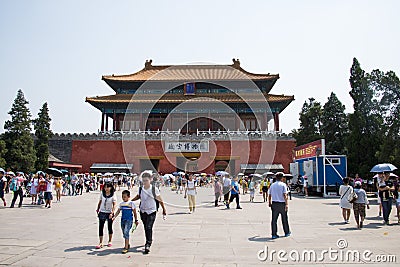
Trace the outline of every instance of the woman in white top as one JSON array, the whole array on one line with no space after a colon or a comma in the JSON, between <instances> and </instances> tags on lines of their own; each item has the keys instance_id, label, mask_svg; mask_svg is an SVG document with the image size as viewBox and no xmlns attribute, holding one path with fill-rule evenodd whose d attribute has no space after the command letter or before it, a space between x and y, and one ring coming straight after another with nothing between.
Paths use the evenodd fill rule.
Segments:
<instances>
[{"instance_id":1,"label":"woman in white top","mask_svg":"<svg viewBox=\"0 0 400 267\"><path fill-rule=\"evenodd\" d=\"M32 203L30 204L36 204L37 200L37 189L39 185L39 179L37 174L35 174L31 182L31 188L30 192L32 199Z\"/></svg>"},{"instance_id":2,"label":"woman in white top","mask_svg":"<svg viewBox=\"0 0 400 267\"><path fill-rule=\"evenodd\" d=\"M194 212L195 211L196 203L195 196L197 192L196 191L196 183L194 179L192 174L189 174L187 182L187 186L185 188L185 199L187 195L189 206L189 212L190 214Z\"/></svg>"},{"instance_id":3,"label":"woman in white top","mask_svg":"<svg viewBox=\"0 0 400 267\"><path fill-rule=\"evenodd\" d=\"M349 184L349 178L345 177L343 180L344 185L341 185L339 189L340 201L340 206L342 209L342 213L344 220L344 221L347 225L349 223L350 211L352 207L352 204L348 201L348 197L353 193L353 189Z\"/></svg>"},{"instance_id":4,"label":"woman in white top","mask_svg":"<svg viewBox=\"0 0 400 267\"><path fill-rule=\"evenodd\" d=\"M103 228L107 220L109 238L107 247L111 247L112 245L113 228L112 227L114 212L117 200L115 194L114 195L115 189L111 183L105 183L102 191L100 194L99 200L96 211L98 215L99 221L99 245L95 248L99 249L103 247Z\"/></svg>"}]
</instances>

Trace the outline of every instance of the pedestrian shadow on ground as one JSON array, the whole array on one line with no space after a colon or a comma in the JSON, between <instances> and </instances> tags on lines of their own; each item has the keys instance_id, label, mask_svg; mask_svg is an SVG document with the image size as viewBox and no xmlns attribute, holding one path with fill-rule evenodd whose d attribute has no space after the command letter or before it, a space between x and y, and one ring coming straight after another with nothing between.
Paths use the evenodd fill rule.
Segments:
<instances>
[{"instance_id":1,"label":"pedestrian shadow on ground","mask_svg":"<svg viewBox=\"0 0 400 267\"><path fill-rule=\"evenodd\" d=\"M381 221L383 221L383 218L379 216L377 217L366 217L366 220Z\"/></svg>"},{"instance_id":2,"label":"pedestrian shadow on ground","mask_svg":"<svg viewBox=\"0 0 400 267\"><path fill-rule=\"evenodd\" d=\"M328 225L332 226L345 225L345 223L343 222L334 222L332 223L328 223Z\"/></svg>"},{"instance_id":3,"label":"pedestrian shadow on ground","mask_svg":"<svg viewBox=\"0 0 400 267\"><path fill-rule=\"evenodd\" d=\"M67 253L70 252L83 251L87 251L88 256L89 255L98 256L106 256L112 254L121 254L122 248L123 247L114 248L110 248L106 247L106 246L100 249L96 249L95 246L81 246L77 247L74 247L63 250ZM128 253L134 253L143 252L143 249L139 249L139 248L143 248L143 246L136 246L130 248Z\"/></svg>"},{"instance_id":4,"label":"pedestrian shadow on ground","mask_svg":"<svg viewBox=\"0 0 400 267\"><path fill-rule=\"evenodd\" d=\"M273 240L272 238L266 237L255 236L248 238L249 241L254 242L272 242Z\"/></svg>"},{"instance_id":5,"label":"pedestrian shadow on ground","mask_svg":"<svg viewBox=\"0 0 400 267\"><path fill-rule=\"evenodd\" d=\"M187 213L189 212L182 212L184 211L180 212L168 213L168 216L179 215L189 214Z\"/></svg>"},{"instance_id":6,"label":"pedestrian shadow on ground","mask_svg":"<svg viewBox=\"0 0 400 267\"><path fill-rule=\"evenodd\" d=\"M339 206L339 203L333 202L335 203L330 202L332 203L323 203L321 204L334 206Z\"/></svg>"},{"instance_id":7,"label":"pedestrian shadow on ground","mask_svg":"<svg viewBox=\"0 0 400 267\"><path fill-rule=\"evenodd\" d=\"M48 209L42 205L33 205L23 204L22 207L24 209Z\"/></svg>"},{"instance_id":8,"label":"pedestrian shadow on ground","mask_svg":"<svg viewBox=\"0 0 400 267\"><path fill-rule=\"evenodd\" d=\"M382 228L382 224L380 223L367 223L369 224L364 224L363 228L368 229L378 229ZM356 231L360 230L356 227L349 227L347 228L339 228L339 230L346 231Z\"/></svg>"}]
</instances>

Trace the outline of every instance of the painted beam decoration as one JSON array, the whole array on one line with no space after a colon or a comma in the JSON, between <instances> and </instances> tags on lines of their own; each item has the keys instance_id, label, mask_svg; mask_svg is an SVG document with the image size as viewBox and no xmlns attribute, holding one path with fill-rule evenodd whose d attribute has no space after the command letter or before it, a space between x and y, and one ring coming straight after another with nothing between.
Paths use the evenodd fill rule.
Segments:
<instances>
[{"instance_id":1,"label":"painted beam decoration","mask_svg":"<svg viewBox=\"0 0 400 267\"><path fill-rule=\"evenodd\" d=\"M209 152L209 141L195 142L184 142L186 141L179 142L175 142L165 141L164 147L164 151L167 152Z\"/></svg>"},{"instance_id":2,"label":"painted beam decoration","mask_svg":"<svg viewBox=\"0 0 400 267\"><path fill-rule=\"evenodd\" d=\"M293 152L293 156L295 160L305 158L314 157L321 154L325 154L324 140L322 139L303 145L294 148Z\"/></svg>"}]
</instances>

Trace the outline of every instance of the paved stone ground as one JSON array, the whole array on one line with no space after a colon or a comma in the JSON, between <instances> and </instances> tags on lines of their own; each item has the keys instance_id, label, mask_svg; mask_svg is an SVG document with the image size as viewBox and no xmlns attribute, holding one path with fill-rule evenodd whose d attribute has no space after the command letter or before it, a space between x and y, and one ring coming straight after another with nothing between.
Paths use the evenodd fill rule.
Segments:
<instances>
[{"instance_id":1,"label":"paved stone ground","mask_svg":"<svg viewBox=\"0 0 400 267\"><path fill-rule=\"evenodd\" d=\"M249 195L241 196L243 210L230 209L226 210L223 206L216 208L212 205L213 193L212 188L201 188L196 198L199 206L194 214L187 214L186 200L168 188L162 188L162 194L168 205L168 215L166 220L162 219L161 212L157 218L154 229L154 241L150 255L143 255L144 233L141 223L131 238L131 251L126 255L121 254L123 241L118 218L114 225L113 247L96 250L94 246L98 244L97 229L98 225L95 211L99 192L94 192L75 197L63 197L61 203L54 203L51 209L28 205L31 202L26 199L22 208L9 209L0 207L0 265L21 266L123 266L242 266L265 265L334 266L345 263L349 266L356 266L354 262L336 262L328 257L322 262L295 262L290 260L286 262L277 260L276 255L273 260L261 261L257 258L258 252L267 246L269 251L274 250L298 250L300 254L305 250L315 249L319 254L322 250L337 249L337 241L341 238L347 240L348 248L341 250L371 250L373 254L396 255L398 265L400 261L400 227L393 211L391 217L393 224L389 226L382 225L381 219L377 217L378 209L375 200L368 213L365 228L361 230L356 230L353 215L350 224L343 225L337 199L306 198L294 197L290 204L289 217L292 237L270 240L270 211L262 200L262 196L257 194L255 203L248 203ZM387 266L387 263L375 263L368 266ZM6 198L10 204L11 194L7 194ZM122 192L117 192L120 201ZM365 262L361 262L359 266L365 266ZM282 234L281 224L278 231Z\"/></svg>"}]
</instances>

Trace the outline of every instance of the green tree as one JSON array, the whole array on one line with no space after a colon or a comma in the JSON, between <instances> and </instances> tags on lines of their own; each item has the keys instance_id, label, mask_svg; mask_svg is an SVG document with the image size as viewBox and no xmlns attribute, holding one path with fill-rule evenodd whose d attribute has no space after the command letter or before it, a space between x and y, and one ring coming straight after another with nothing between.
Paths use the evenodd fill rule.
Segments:
<instances>
[{"instance_id":1,"label":"green tree","mask_svg":"<svg viewBox=\"0 0 400 267\"><path fill-rule=\"evenodd\" d=\"M340 101L337 97L335 93L332 92L327 101L323 107L321 118L321 134L326 141L326 154L345 154L345 139L348 133L348 118L345 112L345 107Z\"/></svg>"},{"instance_id":2,"label":"green tree","mask_svg":"<svg viewBox=\"0 0 400 267\"><path fill-rule=\"evenodd\" d=\"M383 142L378 156L379 162L390 162L397 166L400 166L400 88L400 80L393 71L390 71L385 73L379 70L373 70L369 76L369 80L375 91L380 96L380 104L381 114L384 121L383 128L382 126Z\"/></svg>"},{"instance_id":3,"label":"green tree","mask_svg":"<svg viewBox=\"0 0 400 267\"><path fill-rule=\"evenodd\" d=\"M25 172L29 172L33 171L36 158L34 147L34 142L31 133L31 115L27 106L29 103L25 98L22 90L18 90L18 92L11 109L8 114L11 116L11 120L6 121L4 127L5 131L4 136L7 151L6 158L7 166L12 169Z\"/></svg>"},{"instance_id":4,"label":"green tree","mask_svg":"<svg viewBox=\"0 0 400 267\"><path fill-rule=\"evenodd\" d=\"M0 167L4 167L3 168L6 166L6 162L5 157L7 151L6 146L6 144L3 139L3 137L1 134L0 139Z\"/></svg>"},{"instance_id":5,"label":"green tree","mask_svg":"<svg viewBox=\"0 0 400 267\"><path fill-rule=\"evenodd\" d=\"M49 146L49 140L52 136L52 132L50 128L50 123L51 119L49 113L48 104L44 103L41 109L38 114L38 118L34 120L35 135L37 139L35 144L36 152L36 157L37 159L35 164L36 170L44 170L48 168Z\"/></svg>"},{"instance_id":6,"label":"green tree","mask_svg":"<svg viewBox=\"0 0 400 267\"><path fill-rule=\"evenodd\" d=\"M354 102L354 112L349 115L349 135L346 141L346 146L348 150L348 166L349 174L353 175L356 173L365 176L369 175L369 171L378 161L377 157L382 143L382 128L383 120L380 111L379 104L375 96L374 90L370 83L368 76L361 67L357 59L355 57L350 72L350 82L351 88L350 95Z\"/></svg>"},{"instance_id":7,"label":"green tree","mask_svg":"<svg viewBox=\"0 0 400 267\"><path fill-rule=\"evenodd\" d=\"M313 98L308 98L309 102L305 101L302 108L301 112L299 113L300 117L300 129L292 131L292 136L296 139L297 145L301 145L317 140L321 138L320 129L322 110L321 104Z\"/></svg>"}]
</instances>

